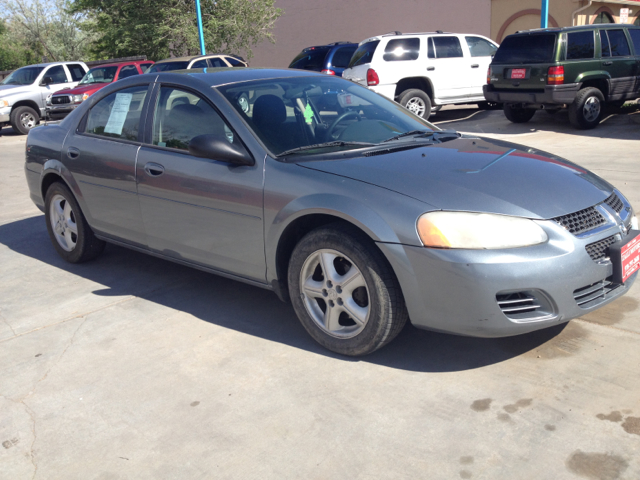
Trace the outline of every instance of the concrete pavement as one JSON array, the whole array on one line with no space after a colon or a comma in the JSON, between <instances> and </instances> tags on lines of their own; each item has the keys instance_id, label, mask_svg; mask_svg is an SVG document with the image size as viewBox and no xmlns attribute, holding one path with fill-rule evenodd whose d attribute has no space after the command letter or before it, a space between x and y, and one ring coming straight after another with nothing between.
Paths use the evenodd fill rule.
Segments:
<instances>
[{"instance_id":1,"label":"concrete pavement","mask_svg":"<svg viewBox=\"0 0 640 480\"><path fill-rule=\"evenodd\" d=\"M289 306L280 302L272 293L110 245L97 261L69 266L56 255L47 235L43 216L29 200L23 172L24 139L5 127L0 138L0 445L0 479L110 479L257 478L598 479L640 479L640 286L636 285L625 298L565 326L507 339L473 339L420 331L408 326L393 343L370 356L358 359L343 358L325 351L309 338ZM501 113L447 108L432 119L443 126L498 137L556 153L589 168L616 185L640 208L640 114L625 111L608 119L597 130L581 132L571 129L563 112L552 117L540 111L529 124L511 125Z\"/></svg>"}]
</instances>

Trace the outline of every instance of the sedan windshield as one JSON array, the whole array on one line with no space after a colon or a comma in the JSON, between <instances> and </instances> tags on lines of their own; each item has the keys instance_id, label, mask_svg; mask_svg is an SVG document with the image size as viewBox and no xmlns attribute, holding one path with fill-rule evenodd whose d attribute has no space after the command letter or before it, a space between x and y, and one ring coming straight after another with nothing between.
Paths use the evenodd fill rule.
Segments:
<instances>
[{"instance_id":1,"label":"sedan windshield","mask_svg":"<svg viewBox=\"0 0 640 480\"><path fill-rule=\"evenodd\" d=\"M30 85L34 83L39 75L45 67L25 67L16 70L3 80L0 84L5 85Z\"/></svg>"},{"instance_id":2,"label":"sedan windshield","mask_svg":"<svg viewBox=\"0 0 640 480\"><path fill-rule=\"evenodd\" d=\"M376 145L391 139L400 142L417 141L421 133L431 132L439 130L424 120L414 115L400 105L356 84L340 78L313 76L275 79L246 82L217 87L275 156L293 151L302 155L340 151Z\"/></svg>"},{"instance_id":3,"label":"sedan windshield","mask_svg":"<svg viewBox=\"0 0 640 480\"><path fill-rule=\"evenodd\" d=\"M187 61L179 61L175 62L166 62L153 65L146 73L154 73L166 71L170 71L187 69L189 62Z\"/></svg>"},{"instance_id":4,"label":"sedan windshield","mask_svg":"<svg viewBox=\"0 0 640 480\"><path fill-rule=\"evenodd\" d=\"M104 83L109 83L113 82L117 71L118 66L112 66L110 67L99 67L89 70L82 79L79 85L95 84Z\"/></svg>"}]
</instances>

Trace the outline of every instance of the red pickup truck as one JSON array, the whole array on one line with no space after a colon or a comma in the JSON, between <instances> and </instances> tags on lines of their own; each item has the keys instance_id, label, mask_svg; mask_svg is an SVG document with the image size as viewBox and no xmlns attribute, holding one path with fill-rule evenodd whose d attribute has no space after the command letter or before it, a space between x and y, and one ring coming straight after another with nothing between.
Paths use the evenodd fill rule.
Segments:
<instances>
[{"instance_id":1,"label":"red pickup truck","mask_svg":"<svg viewBox=\"0 0 640 480\"><path fill-rule=\"evenodd\" d=\"M58 91L47 99L46 111L48 119L55 120L60 120L66 116L91 95L102 88L111 83L124 78L145 73L155 62L150 61L135 61L100 65L90 69L75 88L71 89Z\"/></svg>"}]
</instances>

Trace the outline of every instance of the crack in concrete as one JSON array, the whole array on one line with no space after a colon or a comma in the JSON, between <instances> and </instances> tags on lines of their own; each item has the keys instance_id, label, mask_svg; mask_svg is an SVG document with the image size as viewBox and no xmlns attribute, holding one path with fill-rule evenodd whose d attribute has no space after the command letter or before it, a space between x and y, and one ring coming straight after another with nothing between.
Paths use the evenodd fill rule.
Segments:
<instances>
[{"instance_id":1,"label":"crack in concrete","mask_svg":"<svg viewBox=\"0 0 640 480\"><path fill-rule=\"evenodd\" d=\"M15 331L11 325L2 314L2 312L0 309L0 319L9 327L12 332L15 338L17 335ZM13 338L12 336L11 338Z\"/></svg>"},{"instance_id":2,"label":"crack in concrete","mask_svg":"<svg viewBox=\"0 0 640 480\"><path fill-rule=\"evenodd\" d=\"M36 424L35 415L31 408L25 403L24 404L24 399L19 400L15 400L0 393L0 397L1 397L8 401L13 403L22 405L29 416L31 420L31 430L33 438L30 446L29 453L30 460L34 468L34 472L32 478L32 480L34 479L38 469L33 449L36 439Z\"/></svg>"}]
</instances>

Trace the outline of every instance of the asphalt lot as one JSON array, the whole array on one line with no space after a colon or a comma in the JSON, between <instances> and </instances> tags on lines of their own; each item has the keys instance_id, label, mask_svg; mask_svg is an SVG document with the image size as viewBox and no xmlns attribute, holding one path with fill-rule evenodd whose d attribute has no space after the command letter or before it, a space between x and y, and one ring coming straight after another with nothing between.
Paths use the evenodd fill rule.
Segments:
<instances>
[{"instance_id":1,"label":"asphalt lot","mask_svg":"<svg viewBox=\"0 0 640 480\"><path fill-rule=\"evenodd\" d=\"M420 331L408 326L393 343L370 356L358 359L343 358L322 349L307 335L290 308L272 293L110 245L97 261L81 265L68 265L57 256L48 238L43 216L29 200L23 172L24 139L5 127L0 138L0 426L0 479L12 479L328 478L525 479L640 479L640 284L615 303L562 327L506 339L473 339ZM443 127L508 139L558 154L589 168L614 184L640 209L640 113L634 107L612 113L599 128L586 132L572 129L564 112L552 116L540 111L529 124L511 125L501 112L460 108L443 110L432 119Z\"/></svg>"}]
</instances>

